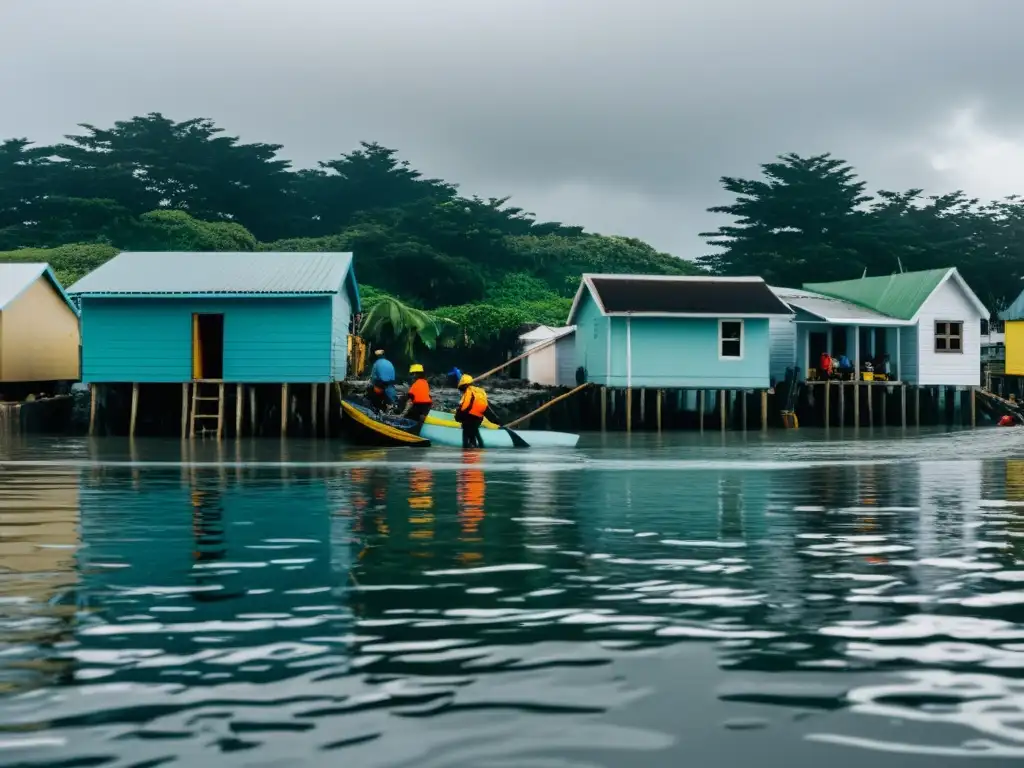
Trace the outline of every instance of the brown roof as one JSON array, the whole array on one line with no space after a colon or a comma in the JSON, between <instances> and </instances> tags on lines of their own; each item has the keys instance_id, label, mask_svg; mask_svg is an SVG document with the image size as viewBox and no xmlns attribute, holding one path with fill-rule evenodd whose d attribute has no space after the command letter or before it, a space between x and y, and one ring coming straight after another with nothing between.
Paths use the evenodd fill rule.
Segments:
<instances>
[{"instance_id":1,"label":"brown roof","mask_svg":"<svg viewBox=\"0 0 1024 768\"><path fill-rule=\"evenodd\" d=\"M594 275L583 278L596 295L606 314L639 313L670 315L756 316L773 315L790 315L791 311L760 278L663 277L657 276Z\"/></svg>"}]
</instances>

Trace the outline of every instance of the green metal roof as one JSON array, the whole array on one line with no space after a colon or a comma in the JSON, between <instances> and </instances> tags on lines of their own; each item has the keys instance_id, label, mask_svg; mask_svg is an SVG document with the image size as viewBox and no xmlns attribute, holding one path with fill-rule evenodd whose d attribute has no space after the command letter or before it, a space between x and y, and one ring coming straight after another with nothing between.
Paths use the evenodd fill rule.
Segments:
<instances>
[{"instance_id":1,"label":"green metal roof","mask_svg":"<svg viewBox=\"0 0 1024 768\"><path fill-rule=\"evenodd\" d=\"M358 309L358 292L352 267L352 254L329 252L122 252L84 277L67 290L73 296L197 296L321 295L336 293L346 282Z\"/></svg>"},{"instance_id":2,"label":"green metal roof","mask_svg":"<svg viewBox=\"0 0 1024 768\"><path fill-rule=\"evenodd\" d=\"M898 319L911 320L923 304L948 275L952 268L895 274L886 276L834 282L805 284L803 289L839 298Z\"/></svg>"},{"instance_id":3,"label":"green metal roof","mask_svg":"<svg viewBox=\"0 0 1024 768\"><path fill-rule=\"evenodd\" d=\"M1017 321L1024 320L1024 291L1023 291L1008 308L999 313L999 318L1004 321Z\"/></svg>"}]
</instances>

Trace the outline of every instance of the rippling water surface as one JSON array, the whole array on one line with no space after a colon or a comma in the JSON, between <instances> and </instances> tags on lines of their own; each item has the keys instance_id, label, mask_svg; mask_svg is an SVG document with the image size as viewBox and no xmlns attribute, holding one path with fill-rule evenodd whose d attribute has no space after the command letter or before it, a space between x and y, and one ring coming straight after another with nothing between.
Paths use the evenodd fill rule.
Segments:
<instances>
[{"instance_id":1,"label":"rippling water surface","mask_svg":"<svg viewBox=\"0 0 1024 768\"><path fill-rule=\"evenodd\" d=\"M1024 764L1024 435L1016 429L839 440L807 431L771 437L590 438L575 452L370 451L301 443L204 444L38 441L0 446L0 766L298 765L534 768L600 766L906 766Z\"/></svg>"}]
</instances>

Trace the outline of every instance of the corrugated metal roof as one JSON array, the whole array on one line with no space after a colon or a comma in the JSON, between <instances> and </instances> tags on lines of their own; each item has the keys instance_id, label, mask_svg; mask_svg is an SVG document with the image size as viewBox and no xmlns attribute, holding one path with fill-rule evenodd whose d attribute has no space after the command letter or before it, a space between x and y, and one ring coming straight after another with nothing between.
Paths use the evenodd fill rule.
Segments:
<instances>
[{"instance_id":1,"label":"corrugated metal roof","mask_svg":"<svg viewBox=\"0 0 1024 768\"><path fill-rule=\"evenodd\" d=\"M326 294L336 292L351 271L352 253L318 252L122 252L74 284L67 292L74 295L203 295Z\"/></svg>"},{"instance_id":2,"label":"corrugated metal roof","mask_svg":"<svg viewBox=\"0 0 1024 768\"><path fill-rule=\"evenodd\" d=\"M0 263L0 310L4 309L7 305L33 284L39 277L45 275L70 308L77 313L77 309L66 294L47 263Z\"/></svg>"},{"instance_id":3,"label":"corrugated metal roof","mask_svg":"<svg viewBox=\"0 0 1024 768\"><path fill-rule=\"evenodd\" d=\"M826 283L804 284L804 289L843 299L898 319L911 320L924 303L950 272L950 268L937 269Z\"/></svg>"},{"instance_id":4,"label":"corrugated metal roof","mask_svg":"<svg viewBox=\"0 0 1024 768\"><path fill-rule=\"evenodd\" d=\"M781 299L792 307L800 309L833 324L859 324L879 326L896 325L910 325L909 321L897 319L890 316L858 305L848 301L807 290L775 287L770 289Z\"/></svg>"},{"instance_id":5,"label":"corrugated metal roof","mask_svg":"<svg viewBox=\"0 0 1024 768\"><path fill-rule=\"evenodd\" d=\"M554 338L560 338L576 331L576 326L553 327L542 325L541 326L519 336L519 341L530 342L539 342L548 340Z\"/></svg>"},{"instance_id":6,"label":"corrugated metal roof","mask_svg":"<svg viewBox=\"0 0 1024 768\"><path fill-rule=\"evenodd\" d=\"M1024 291L1023 291L1008 308L999 313L999 318L1004 321L1015 321L1024 320Z\"/></svg>"}]
</instances>

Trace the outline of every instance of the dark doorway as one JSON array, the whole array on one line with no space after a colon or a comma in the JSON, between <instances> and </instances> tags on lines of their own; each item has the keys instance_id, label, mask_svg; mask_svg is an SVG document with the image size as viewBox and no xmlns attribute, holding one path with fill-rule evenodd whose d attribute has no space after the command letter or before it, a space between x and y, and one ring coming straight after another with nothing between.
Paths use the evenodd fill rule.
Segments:
<instances>
[{"instance_id":1,"label":"dark doorway","mask_svg":"<svg viewBox=\"0 0 1024 768\"><path fill-rule=\"evenodd\" d=\"M837 326L832 328L832 347L830 351L833 357L837 358L848 354L847 344L848 342L847 326Z\"/></svg>"},{"instance_id":2,"label":"dark doorway","mask_svg":"<svg viewBox=\"0 0 1024 768\"><path fill-rule=\"evenodd\" d=\"M808 337L809 357L807 368L819 369L822 354L828 351L828 334L824 332L811 332Z\"/></svg>"},{"instance_id":3,"label":"dark doorway","mask_svg":"<svg viewBox=\"0 0 1024 768\"><path fill-rule=\"evenodd\" d=\"M224 314L193 314L193 379L218 380L223 379Z\"/></svg>"}]
</instances>

